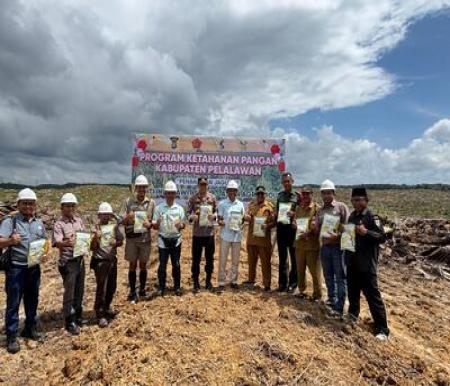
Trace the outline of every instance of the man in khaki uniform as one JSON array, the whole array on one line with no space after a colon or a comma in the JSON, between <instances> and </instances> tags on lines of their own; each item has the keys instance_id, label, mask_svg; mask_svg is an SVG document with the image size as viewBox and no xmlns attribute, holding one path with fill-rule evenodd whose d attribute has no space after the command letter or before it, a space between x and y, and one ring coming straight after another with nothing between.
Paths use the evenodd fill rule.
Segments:
<instances>
[{"instance_id":1,"label":"man in khaki uniform","mask_svg":"<svg viewBox=\"0 0 450 386\"><path fill-rule=\"evenodd\" d=\"M321 269L319 236L317 232L312 231L310 222L314 221L320 206L312 200L313 191L310 186L304 186L301 190L301 203L296 209L296 220L299 219L299 228L301 223L306 224L306 232L300 232L300 227L298 230L295 243L298 282L299 296L304 297L307 286L306 283L306 269L307 267L312 277L313 287L313 300L320 300L322 296L322 281L321 277L322 273ZM297 221L293 225L297 229Z\"/></svg>"},{"instance_id":2,"label":"man in khaki uniform","mask_svg":"<svg viewBox=\"0 0 450 386\"><path fill-rule=\"evenodd\" d=\"M259 257L261 260L263 283L265 291L270 291L271 285L271 259L272 251L271 234L270 230L274 225L274 208L272 203L266 199L266 191L264 186L258 186L256 189L256 199L249 204L245 218L249 222L249 226L247 238L247 247L249 271L248 281L243 284L251 285L255 285L257 261ZM255 222L265 221L261 226L261 233L255 228ZM259 229L259 224L256 225Z\"/></svg>"},{"instance_id":3,"label":"man in khaki uniform","mask_svg":"<svg viewBox=\"0 0 450 386\"><path fill-rule=\"evenodd\" d=\"M140 284L139 291L139 298L146 299L147 264L149 260L151 247L150 243L151 239L150 231L152 226L151 221L155 207L155 202L147 194L149 184L147 178L142 175L137 176L134 185L136 194L125 200L121 212L121 222L124 226L126 238L125 251L125 258L129 263L129 270L128 274L130 293L129 291L128 299L131 303L135 303L139 300L136 291L136 270L139 262L139 280Z\"/></svg>"}]
</instances>

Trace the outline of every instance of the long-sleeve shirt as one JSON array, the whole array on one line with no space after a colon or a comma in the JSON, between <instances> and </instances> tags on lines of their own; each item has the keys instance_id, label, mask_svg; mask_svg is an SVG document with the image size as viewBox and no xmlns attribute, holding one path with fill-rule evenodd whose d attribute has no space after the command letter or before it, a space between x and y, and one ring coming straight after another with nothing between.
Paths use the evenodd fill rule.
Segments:
<instances>
[{"instance_id":1,"label":"long-sleeve shirt","mask_svg":"<svg viewBox=\"0 0 450 386\"><path fill-rule=\"evenodd\" d=\"M220 234L221 239L227 242L236 242L240 243L242 240L242 233L243 235L242 227L238 228L240 230L230 229L230 224L231 220L234 215L243 217L244 215L245 209L243 204L240 200L236 199L232 202L228 197L219 203L217 212L219 217L223 218L225 225L221 227Z\"/></svg>"},{"instance_id":2,"label":"long-sleeve shirt","mask_svg":"<svg viewBox=\"0 0 450 386\"><path fill-rule=\"evenodd\" d=\"M376 273L377 269L379 254L379 245L386 241L386 236L381 223L379 217L373 214L369 209L365 209L364 211L359 213L355 211L352 212L349 218L349 223L357 225L363 224L367 230L367 234L363 235L356 234L355 247L355 252L345 251L348 268L353 270Z\"/></svg>"},{"instance_id":3,"label":"long-sleeve shirt","mask_svg":"<svg viewBox=\"0 0 450 386\"><path fill-rule=\"evenodd\" d=\"M266 224L273 221L274 209L273 204L269 201L265 199L263 203L259 204L254 200L248 205L247 213L252 216L249 226L247 237L247 245L263 246L270 248L272 247L271 242L271 233L270 229L266 228L265 233L265 237L258 237L253 235L253 232L255 217L256 216L266 217Z\"/></svg>"},{"instance_id":4,"label":"long-sleeve shirt","mask_svg":"<svg viewBox=\"0 0 450 386\"><path fill-rule=\"evenodd\" d=\"M188 205L188 216L193 214L200 215L200 205L210 205L212 209L212 214L216 213L217 207L217 201L215 196L212 193L208 192L203 197L198 193L189 198ZM200 226L198 220L194 222L193 232L193 236L200 237L209 237L214 235L214 225L212 224L208 226Z\"/></svg>"}]
</instances>

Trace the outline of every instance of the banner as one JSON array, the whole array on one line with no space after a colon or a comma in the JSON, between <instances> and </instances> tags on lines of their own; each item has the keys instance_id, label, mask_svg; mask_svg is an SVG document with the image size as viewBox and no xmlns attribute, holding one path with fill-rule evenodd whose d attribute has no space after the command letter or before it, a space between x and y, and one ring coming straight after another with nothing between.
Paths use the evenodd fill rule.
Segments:
<instances>
[{"instance_id":1,"label":"banner","mask_svg":"<svg viewBox=\"0 0 450 386\"><path fill-rule=\"evenodd\" d=\"M187 199L197 191L197 177L207 175L209 183L209 189L219 200L226 196L225 188L230 179L236 180L239 185L239 198L246 201L253 199L256 186L261 185L265 186L269 198L275 198L277 193L280 189L281 174L285 171L286 152L284 139L270 139L214 137L204 136L182 136L151 134L135 134L132 159L132 181L140 174L144 174L149 180L154 197L162 196L164 184L169 180L173 180L177 185L181 199Z\"/></svg>"}]
</instances>

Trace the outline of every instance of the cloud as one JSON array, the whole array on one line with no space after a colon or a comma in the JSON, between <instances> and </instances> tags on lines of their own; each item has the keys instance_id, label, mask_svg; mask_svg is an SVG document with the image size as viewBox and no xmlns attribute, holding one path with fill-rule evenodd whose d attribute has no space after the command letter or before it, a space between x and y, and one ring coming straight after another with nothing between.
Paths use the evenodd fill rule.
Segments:
<instances>
[{"instance_id":1,"label":"cloud","mask_svg":"<svg viewBox=\"0 0 450 386\"><path fill-rule=\"evenodd\" d=\"M220 1L180 0L176 1L154 0L62 1L38 0L33 1L3 0L0 18L0 180L29 183L85 181L129 182L129 157L132 132L213 133L224 135L272 135L268 122L273 118L295 116L314 108L329 109L360 105L384 97L396 90L396 78L377 65L378 59L404 38L409 25L419 18L450 5L448 1L342 1L244 0ZM434 146L441 150L443 132L424 136L417 145L422 149ZM386 150L387 158L394 160L400 154ZM361 140L359 146L377 146ZM430 158L423 154L423 160L430 162ZM380 172L380 183L386 177Z\"/></svg>"},{"instance_id":2,"label":"cloud","mask_svg":"<svg viewBox=\"0 0 450 386\"><path fill-rule=\"evenodd\" d=\"M334 132L332 126L317 128L315 138L311 139L293 131L276 130L278 135L286 135L288 140L289 168L297 176L298 182L319 183L326 178L330 178L341 184L374 183L392 183L399 184L415 182L432 183L450 183L450 119L442 119L425 131L422 137L414 139L407 147L396 149L383 148L374 142L364 139L352 139L346 138Z\"/></svg>"}]
</instances>

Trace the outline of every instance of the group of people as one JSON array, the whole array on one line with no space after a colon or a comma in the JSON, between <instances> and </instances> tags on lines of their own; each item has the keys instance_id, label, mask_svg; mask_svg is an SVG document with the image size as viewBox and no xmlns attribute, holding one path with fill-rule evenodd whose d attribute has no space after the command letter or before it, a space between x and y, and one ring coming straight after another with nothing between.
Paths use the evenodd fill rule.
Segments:
<instances>
[{"instance_id":1,"label":"group of people","mask_svg":"<svg viewBox=\"0 0 450 386\"><path fill-rule=\"evenodd\" d=\"M3 219L0 225L0 247L8 257L5 285L7 298L5 325L8 352L15 353L21 349L18 339L20 304L23 298L26 318L21 337L37 340L42 338L36 327L36 321L41 273L40 264L50 251L50 244L59 250L58 266L64 285L63 310L66 331L78 336L83 320L83 302L85 275L85 257L91 254L90 266L95 272L97 286L94 307L99 326L106 327L117 314L111 307L117 284L117 249L125 243L125 258L128 262L129 303L149 298L147 290L148 263L150 258L151 230L158 231L157 239L159 258L157 295L164 296L166 292L166 272L169 258L171 262L174 293L182 296L180 261L183 229L189 224L193 226L191 275L194 294L200 291L200 269L203 251L205 256L205 289L222 293L227 283L227 264L231 253L230 285L234 289L238 288L240 254L244 230L244 224L248 224L246 244L248 259L248 280L241 284L255 286L258 259L261 264L264 291L271 291L271 262L273 251L272 231L275 227L279 259L278 292L294 293L301 298L306 296L306 270L311 274L313 289L311 300L317 302L322 300L322 274L325 279L327 294L326 305L334 315L343 318L345 302L348 294L348 321L356 321L359 315L361 290L366 297L374 323L375 336L382 341L389 336L385 307L378 287L377 272L379 245L387 240L380 219L368 209L369 199L365 188L353 188L351 199L354 209L351 213L345 204L336 200L334 183L329 180L323 182L320 189L322 204L313 201L313 188L304 185L296 192L291 173L283 173L282 180L283 190L279 193L275 204L267 198L265 186L256 186L255 197L246 208L238 198L239 184L231 179L226 186L226 198L219 202L209 190L207 177L198 177L198 192L188 200L187 209L176 202L177 186L172 180L164 185L164 199L158 206L148 193L149 182L143 174L135 178L133 195L126 199L120 212L115 215L110 203L102 202L98 209L98 222L94 230L88 230L77 210L78 200L73 193L65 193L61 199L61 216L54 222L51 240L48 240L43 222L36 215L36 193L28 188L19 191L17 202L18 213ZM212 284L214 265L216 223L220 228L220 245L217 287Z\"/></svg>"}]
</instances>

